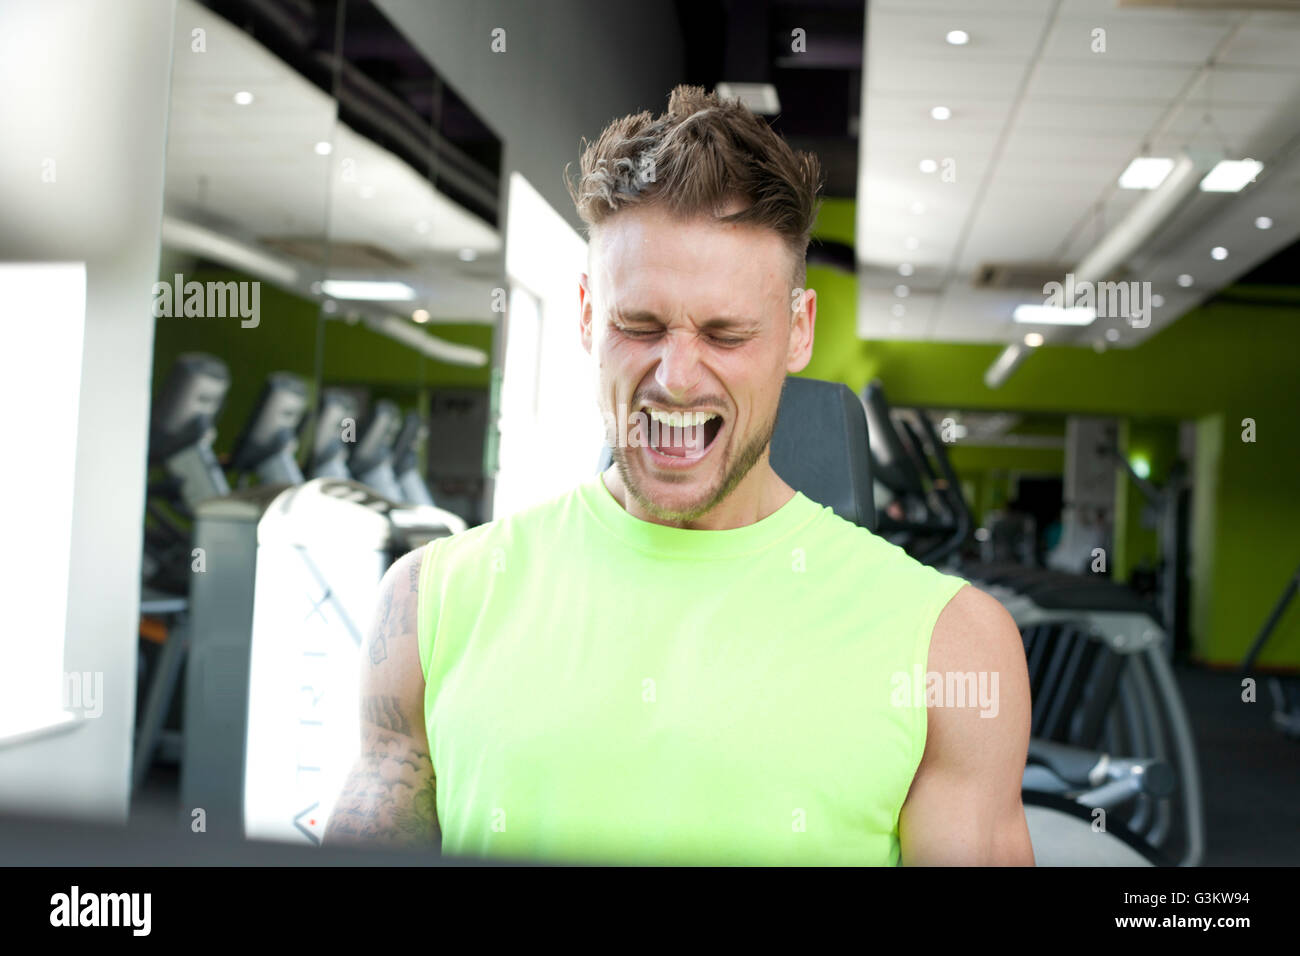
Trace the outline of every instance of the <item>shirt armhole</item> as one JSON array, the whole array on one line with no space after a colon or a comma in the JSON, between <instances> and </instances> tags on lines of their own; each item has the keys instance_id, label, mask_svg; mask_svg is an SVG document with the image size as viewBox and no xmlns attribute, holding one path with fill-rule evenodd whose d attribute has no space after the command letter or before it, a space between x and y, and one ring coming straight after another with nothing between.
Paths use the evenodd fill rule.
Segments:
<instances>
[{"instance_id":1,"label":"shirt armhole","mask_svg":"<svg viewBox=\"0 0 1300 956\"><path fill-rule=\"evenodd\" d=\"M953 575L948 575L933 569L926 569L940 578L933 586L934 597L920 620L921 632L916 643L916 654L913 665L913 674L921 676L915 686L919 687L922 695L920 702L914 702L913 714L915 723L913 737L915 744L913 758L914 773L922 761L928 736L928 682L929 653L935 628L939 617L948 604L968 582Z\"/></svg>"},{"instance_id":2,"label":"shirt armhole","mask_svg":"<svg viewBox=\"0 0 1300 956\"><path fill-rule=\"evenodd\" d=\"M423 678L427 685L429 668L431 663L436 625L437 604L434 594L435 581L434 564L435 551L439 540L435 539L425 546L421 561L417 599L417 644Z\"/></svg>"}]
</instances>

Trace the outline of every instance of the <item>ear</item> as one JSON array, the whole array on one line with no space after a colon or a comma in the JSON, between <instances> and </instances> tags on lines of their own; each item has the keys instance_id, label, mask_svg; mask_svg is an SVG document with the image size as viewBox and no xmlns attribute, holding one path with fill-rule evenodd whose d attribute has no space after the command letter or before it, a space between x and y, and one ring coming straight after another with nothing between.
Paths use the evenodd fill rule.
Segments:
<instances>
[{"instance_id":1,"label":"ear","mask_svg":"<svg viewBox=\"0 0 1300 956\"><path fill-rule=\"evenodd\" d=\"M796 297L792 297L792 306L793 314L790 332L786 367L789 374L793 374L803 371L811 361L814 339L816 308L816 291L810 288L804 290Z\"/></svg>"},{"instance_id":2,"label":"ear","mask_svg":"<svg viewBox=\"0 0 1300 956\"><path fill-rule=\"evenodd\" d=\"M589 355L592 350L592 338L593 304L588 273L580 273L578 294L579 300L579 312L580 336L583 347Z\"/></svg>"}]
</instances>

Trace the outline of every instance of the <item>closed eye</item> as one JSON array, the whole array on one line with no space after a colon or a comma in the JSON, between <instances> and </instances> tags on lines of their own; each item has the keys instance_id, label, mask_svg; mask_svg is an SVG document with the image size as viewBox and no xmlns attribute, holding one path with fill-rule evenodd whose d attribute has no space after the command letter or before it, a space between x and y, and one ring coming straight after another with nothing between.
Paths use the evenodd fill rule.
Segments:
<instances>
[{"instance_id":1,"label":"closed eye","mask_svg":"<svg viewBox=\"0 0 1300 956\"><path fill-rule=\"evenodd\" d=\"M614 326L622 335L635 339L644 339L662 334L664 330L660 328L650 329L636 329ZM734 347L744 344L748 339L744 337L731 336L716 334L709 334L707 339L714 344L726 347Z\"/></svg>"}]
</instances>

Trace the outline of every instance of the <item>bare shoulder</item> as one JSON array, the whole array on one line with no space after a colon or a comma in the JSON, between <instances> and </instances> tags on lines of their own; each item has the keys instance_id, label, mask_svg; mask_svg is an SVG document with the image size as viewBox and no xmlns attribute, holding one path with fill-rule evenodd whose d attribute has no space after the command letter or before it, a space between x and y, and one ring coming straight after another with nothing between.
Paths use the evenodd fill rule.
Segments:
<instances>
[{"instance_id":1,"label":"bare shoulder","mask_svg":"<svg viewBox=\"0 0 1300 956\"><path fill-rule=\"evenodd\" d=\"M1018 626L1000 602L985 592L967 584L959 590L940 613L933 630L929 655L930 670L939 671L952 668L962 670L980 669L1005 664L1023 664L1023 645Z\"/></svg>"},{"instance_id":2,"label":"bare shoulder","mask_svg":"<svg viewBox=\"0 0 1300 956\"><path fill-rule=\"evenodd\" d=\"M964 586L946 605L934 625L928 659L928 672L940 675L943 687L968 687L967 699L929 708L926 761L1009 761L1018 782L1028 741L1029 691L1026 661L1019 628L1005 608L992 596L972 586Z\"/></svg>"}]
</instances>

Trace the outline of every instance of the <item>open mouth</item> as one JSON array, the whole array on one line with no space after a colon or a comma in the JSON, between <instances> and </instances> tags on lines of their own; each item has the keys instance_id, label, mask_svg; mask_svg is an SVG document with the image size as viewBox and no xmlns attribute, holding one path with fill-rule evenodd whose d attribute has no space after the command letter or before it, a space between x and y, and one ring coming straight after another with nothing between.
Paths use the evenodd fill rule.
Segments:
<instances>
[{"instance_id":1,"label":"open mouth","mask_svg":"<svg viewBox=\"0 0 1300 956\"><path fill-rule=\"evenodd\" d=\"M722 416L714 412L704 411L679 411L667 412L651 408L644 408L649 423L647 448L662 458L674 459L677 464L687 464L700 460L706 455L721 431L724 424Z\"/></svg>"}]
</instances>

